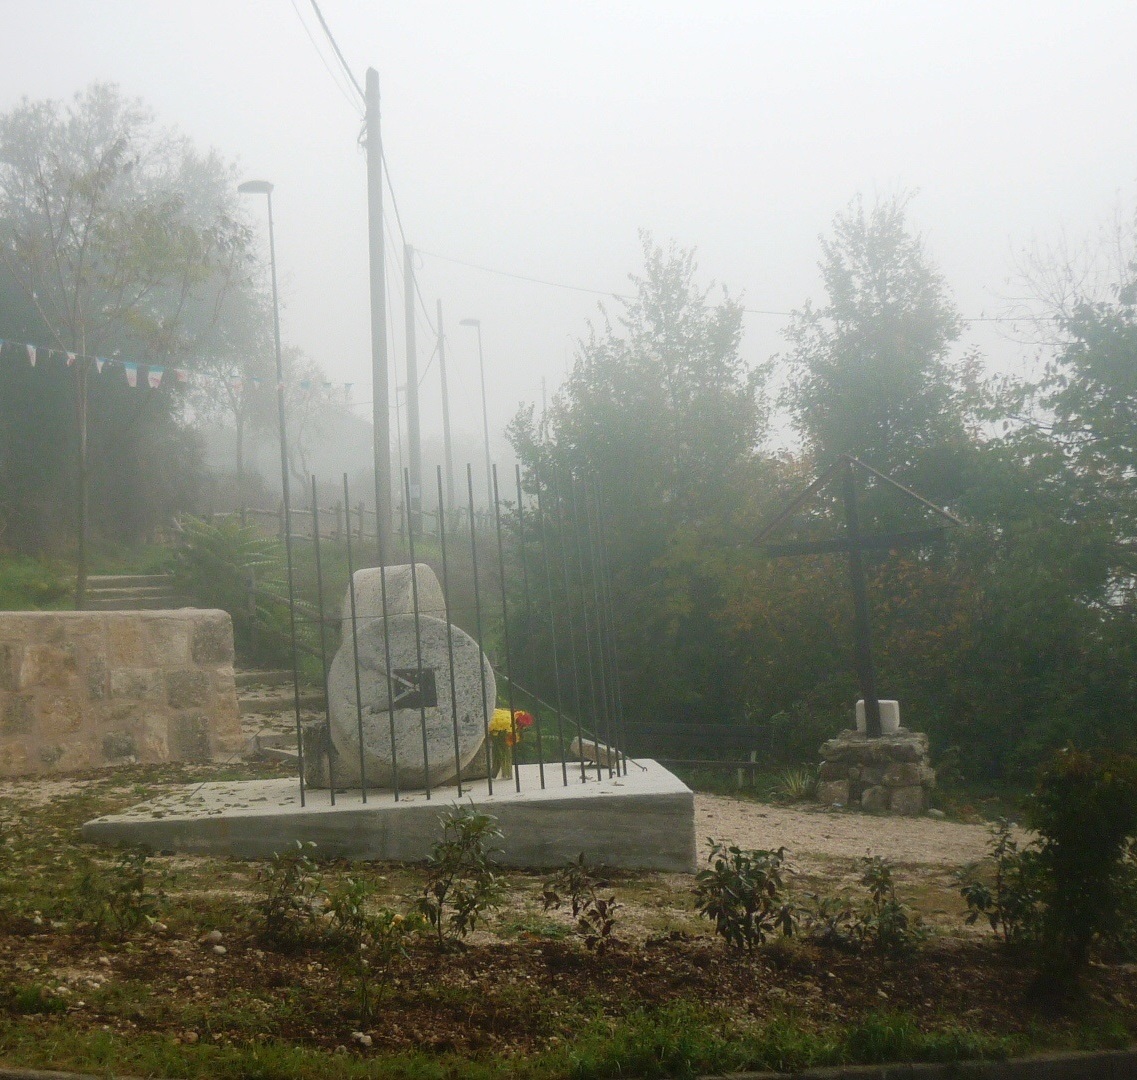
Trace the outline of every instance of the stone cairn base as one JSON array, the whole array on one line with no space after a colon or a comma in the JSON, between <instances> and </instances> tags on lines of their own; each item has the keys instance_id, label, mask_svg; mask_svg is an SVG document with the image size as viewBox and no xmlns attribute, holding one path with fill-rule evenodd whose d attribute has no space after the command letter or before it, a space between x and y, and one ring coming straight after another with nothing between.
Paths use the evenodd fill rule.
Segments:
<instances>
[{"instance_id":1,"label":"stone cairn base","mask_svg":"<svg viewBox=\"0 0 1137 1080\"><path fill-rule=\"evenodd\" d=\"M817 800L824 805L857 806L865 810L884 811L900 815L917 815L928 809L930 791L935 787L935 770L930 766L928 736L924 733L900 729L894 733L872 738L855 731L847 730L822 745Z\"/></svg>"}]
</instances>

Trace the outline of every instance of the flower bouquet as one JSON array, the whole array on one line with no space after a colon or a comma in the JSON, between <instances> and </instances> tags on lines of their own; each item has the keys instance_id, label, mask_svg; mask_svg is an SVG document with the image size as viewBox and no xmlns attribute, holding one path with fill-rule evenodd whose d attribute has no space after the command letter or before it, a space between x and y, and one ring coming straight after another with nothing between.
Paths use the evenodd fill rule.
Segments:
<instances>
[{"instance_id":1,"label":"flower bouquet","mask_svg":"<svg viewBox=\"0 0 1137 1080\"><path fill-rule=\"evenodd\" d=\"M509 777L513 770L513 749L521 742L524 730L534 725L534 718L529 712L499 708L494 711L489 725L489 729L493 750L494 775L498 777Z\"/></svg>"}]
</instances>

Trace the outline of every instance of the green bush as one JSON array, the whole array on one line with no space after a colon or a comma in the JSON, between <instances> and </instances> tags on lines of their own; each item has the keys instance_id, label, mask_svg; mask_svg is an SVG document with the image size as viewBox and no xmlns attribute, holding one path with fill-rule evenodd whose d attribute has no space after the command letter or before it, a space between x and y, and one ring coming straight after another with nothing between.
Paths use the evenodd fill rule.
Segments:
<instances>
[{"instance_id":1,"label":"green bush","mask_svg":"<svg viewBox=\"0 0 1137 1080\"><path fill-rule=\"evenodd\" d=\"M981 918L986 919L995 935L1008 945L1020 944L1037 938L1041 901L1038 856L1037 850L1032 846L1020 851L1009 820L1001 817L991 827L991 839L987 859L991 872L985 875L978 867L969 867L964 873L960 892L968 907L967 924L972 926Z\"/></svg>"},{"instance_id":2,"label":"green bush","mask_svg":"<svg viewBox=\"0 0 1137 1080\"><path fill-rule=\"evenodd\" d=\"M323 909L324 892L317 865L312 857L316 844L296 841L294 849L273 856L269 865L257 875L264 894L254 907L256 915L256 936L264 943L279 949L297 948L312 939L317 928L316 917Z\"/></svg>"},{"instance_id":3,"label":"green bush","mask_svg":"<svg viewBox=\"0 0 1137 1080\"><path fill-rule=\"evenodd\" d=\"M542 895L544 910L559 909L567 900L577 932L588 948L603 954L611 942L617 912L621 906L613 895L603 896L596 891L604 883L601 871L587 865L583 851L576 860L570 862L545 883Z\"/></svg>"},{"instance_id":4,"label":"green bush","mask_svg":"<svg viewBox=\"0 0 1137 1080\"><path fill-rule=\"evenodd\" d=\"M1055 755L1041 773L1036 791L1028 801L1027 821L1039 834L1037 857L1043 907L1041 929L1042 961L1047 980L1069 981L1083 968L1094 939L1114 940L1124 927L1134 898L1126 885L1131 876L1126 859L1137 825L1137 761L1130 757L1065 750Z\"/></svg>"},{"instance_id":5,"label":"green bush","mask_svg":"<svg viewBox=\"0 0 1137 1080\"><path fill-rule=\"evenodd\" d=\"M35 558L16 556L0 556L0 610L32 610L61 607L74 589L72 582L49 564Z\"/></svg>"},{"instance_id":6,"label":"green bush","mask_svg":"<svg viewBox=\"0 0 1137 1080\"><path fill-rule=\"evenodd\" d=\"M90 860L85 863L77 886L73 906L74 916L97 938L102 938L109 930L119 941L141 927L156 920L165 897L160 879L157 888L153 887L153 872L147 867L148 853L140 848L123 851L113 867L108 868Z\"/></svg>"},{"instance_id":7,"label":"green bush","mask_svg":"<svg viewBox=\"0 0 1137 1080\"><path fill-rule=\"evenodd\" d=\"M500 885L493 860L494 850L492 845L502 837L494 817L463 806L441 817L443 836L434 846L425 863L426 879L422 893L415 901L415 911L435 930L440 944L448 937L452 939L464 938L497 902L500 894Z\"/></svg>"},{"instance_id":8,"label":"green bush","mask_svg":"<svg viewBox=\"0 0 1137 1080\"><path fill-rule=\"evenodd\" d=\"M789 901L783 875L786 871L784 847L774 850L745 850L710 840L709 867L696 876L695 894L697 909L701 915L714 921L716 931L731 947L751 953L770 936L777 932L789 937L794 931L797 918L795 908Z\"/></svg>"}]
</instances>

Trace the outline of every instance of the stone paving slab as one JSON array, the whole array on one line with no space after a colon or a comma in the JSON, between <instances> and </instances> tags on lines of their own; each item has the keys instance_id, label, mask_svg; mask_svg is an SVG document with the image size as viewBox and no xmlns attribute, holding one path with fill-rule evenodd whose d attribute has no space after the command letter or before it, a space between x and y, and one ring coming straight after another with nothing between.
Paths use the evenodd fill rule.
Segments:
<instances>
[{"instance_id":1,"label":"stone paving slab","mask_svg":"<svg viewBox=\"0 0 1137 1080\"><path fill-rule=\"evenodd\" d=\"M423 859L441 834L440 816L457 805L471 805L494 815L504 836L500 861L510 866L555 867L583 852L590 862L616 867L693 873L697 867L693 793L676 777L653 760L629 763L627 776L597 779L594 767L582 784L579 763L570 763L565 787L559 763L545 766L546 787L541 790L538 765L521 765L521 793L511 780L495 780L492 796L484 779L465 784L461 799L454 785L435 789L428 800L424 791L403 792L397 802L391 791L371 790L364 804L358 790L338 793L333 807L328 790L308 789L302 808L298 781L292 778L189 785L116 814L94 819L83 826L84 839L109 844L143 845L156 850L245 857L267 857L293 848L295 841L314 842L321 857L410 861Z\"/></svg>"}]
</instances>

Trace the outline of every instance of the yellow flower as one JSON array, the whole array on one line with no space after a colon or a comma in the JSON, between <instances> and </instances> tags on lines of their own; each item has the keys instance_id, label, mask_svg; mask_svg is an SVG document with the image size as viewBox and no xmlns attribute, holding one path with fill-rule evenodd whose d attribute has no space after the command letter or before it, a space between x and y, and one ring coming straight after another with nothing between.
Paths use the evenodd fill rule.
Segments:
<instances>
[{"instance_id":1,"label":"yellow flower","mask_svg":"<svg viewBox=\"0 0 1137 1080\"><path fill-rule=\"evenodd\" d=\"M511 734L513 730L513 722L511 713L509 709L500 708L495 710L490 721L489 728L491 735Z\"/></svg>"}]
</instances>

